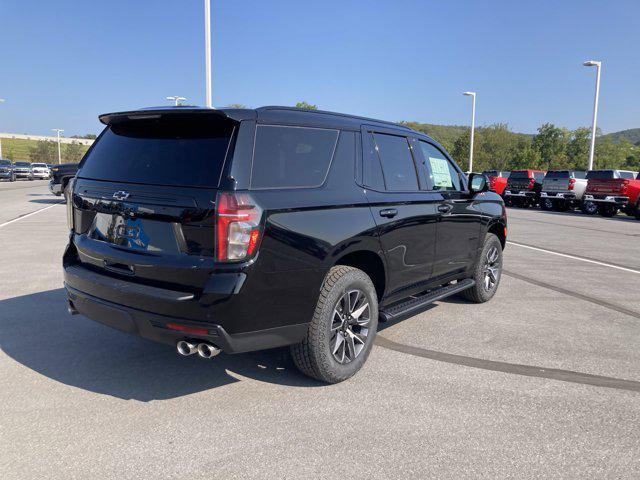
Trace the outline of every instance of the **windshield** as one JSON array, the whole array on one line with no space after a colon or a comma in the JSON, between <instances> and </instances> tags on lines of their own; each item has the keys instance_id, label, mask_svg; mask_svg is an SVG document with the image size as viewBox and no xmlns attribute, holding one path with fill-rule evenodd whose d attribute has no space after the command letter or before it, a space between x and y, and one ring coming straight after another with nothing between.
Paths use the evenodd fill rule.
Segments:
<instances>
[{"instance_id":1,"label":"windshield","mask_svg":"<svg viewBox=\"0 0 640 480\"><path fill-rule=\"evenodd\" d=\"M17 162L13 165L20 167L29 167L30 165L30 163L26 162Z\"/></svg>"},{"instance_id":2,"label":"windshield","mask_svg":"<svg viewBox=\"0 0 640 480\"><path fill-rule=\"evenodd\" d=\"M31 165L34 167L43 168L47 168L47 165L43 163L35 163Z\"/></svg>"},{"instance_id":3,"label":"windshield","mask_svg":"<svg viewBox=\"0 0 640 480\"><path fill-rule=\"evenodd\" d=\"M175 115L158 119L137 120L111 126L106 129L83 162L78 176L89 179L163 185L209 187L217 187L233 130L233 123L227 120L212 116Z\"/></svg>"},{"instance_id":4,"label":"windshield","mask_svg":"<svg viewBox=\"0 0 640 480\"><path fill-rule=\"evenodd\" d=\"M7 160L0 160L0 165L5 165L3 166L11 165L11 162Z\"/></svg>"}]
</instances>

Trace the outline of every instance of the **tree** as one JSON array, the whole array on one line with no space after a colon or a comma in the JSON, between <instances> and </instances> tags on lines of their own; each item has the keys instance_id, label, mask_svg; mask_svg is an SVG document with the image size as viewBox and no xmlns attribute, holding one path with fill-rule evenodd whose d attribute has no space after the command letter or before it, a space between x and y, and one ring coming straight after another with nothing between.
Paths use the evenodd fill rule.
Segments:
<instances>
[{"instance_id":1,"label":"tree","mask_svg":"<svg viewBox=\"0 0 640 480\"><path fill-rule=\"evenodd\" d=\"M74 142L65 145L63 156L64 156L65 162L72 163L79 163L83 156L85 152L85 150L81 144L76 142Z\"/></svg>"},{"instance_id":2,"label":"tree","mask_svg":"<svg viewBox=\"0 0 640 480\"><path fill-rule=\"evenodd\" d=\"M533 148L537 149L540 154L542 162L541 167L547 170L563 168L566 168L566 160L565 147L567 142L568 130L559 128L554 125L549 123L544 123L538 130L538 134L534 136L532 144Z\"/></svg>"},{"instance_id":3,"label":"tree","mask_svg":"<svg viewBox=\"0 0 640 480\"><path fill-rule=\"evenodd\" d=\"M470 130L468 130L457 138L454 143L450 154L463 171L468 171L470 146ZM479 143L477 137L474 140L474 151L477 151Z\"/></svg>"},{"instance_id":4,"label":"tree","mask_svg":"<svg viewBox=\"0 0 640 480\"><path fill-rule=\"evenodd\" d=\"M591 129L585 127L581 127L573 131L566 146L567 166L573 169L586 169L588 165L588 159L590 147L590 139Z\"/></svg>"},{"instance_id":5,"label":"tree","mask_svg":"<svg viewBox=\"0 0 640 480\"><path fill-rule=\"evenodd\" d=\"M35 146L30 147L29 152L29 158L32 163L34 162L51 164L57 161L57 147L54 141L38 141Z\"/></svg>"},{"instance_id":6,"label":"tree","mask_svg":"<svg viewBox=\"0 0 640 480\"><path fill-rule=\"evenodd\" d=\"M623 141L615 143L608 139L596 143L596 147L594 155L594 169L623 169L627 163L627 157L632 146L628 141Z\"/></svg>"},{"instance_id":7,"label":"tree","mask_svg":"<svg viewBox=\"0 0 640 480\"><path fill-rule=\"evenodd\" d=\"M317 105L310 104L305 101L301 101L301 102L296 103L295 107L298 108L310 110L316 110L318 109Z\"/></svg>"},{"instance_id":8,"label":"tree","mask_svg":"<svg viewBox=\"0 0 640 480\"><path fill-rule=\"evenodd\" d=\"M510 163L510 170L523 169L537 169L542 167L544 163L541 157L541 155L537 148L530 144L523 147L516 151Z\"/></svg>"}]
</instances>

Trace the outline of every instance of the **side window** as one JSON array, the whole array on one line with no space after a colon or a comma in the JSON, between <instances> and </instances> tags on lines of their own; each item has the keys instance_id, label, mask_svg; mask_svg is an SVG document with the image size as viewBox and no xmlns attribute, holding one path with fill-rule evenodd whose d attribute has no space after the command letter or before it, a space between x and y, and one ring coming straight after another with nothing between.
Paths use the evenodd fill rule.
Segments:
<instances>
[{"instance_id":1,"label":"side window","mask_svg":"<svg viewBox=\"0 0 640 480\"><path fill-rule=\"evenodd\" d=\"M444 155L441 151L434 146L424 141L419 141L424 159L424 166L427 176L430 180L433 190L461 191L461 186L458 172L448 159Z\"/></svg>"},{"instance_id":2,"label":"side window","mask_svg":"<svg viewBox=\"0 0 640 480\"><path fill-rule=\"evenodd\" d=\"M634 175L633 172L621 171L620 174L620 178L625 179L634 179Z\"/></svg>"},{"instance_id":3,"label":"side window","mask_svg":"<svg viewBox=\"0 0 640 480\"><path fill-rule=\"evenodd\" d=\"M256 129L256 133L251 178L251 189L318 187L324 183L336 146L338 137L338 130L315 128L265 125L259 125Z\"/></svg>"},{"instance_id":4,"label":"side window","mask_svg":"<svg viewBox=\"0 0 640 480\"><path fill-rule=\"evenodd\" d=\"M386 190L380 161L372 134L367 132L363 136L362 140L364 153L363 164L363 183L367 186L380 191Z\"/></svg>"},{"instance_id":5,"label":"side window","mask_svg":"<svg viewBox=\"0 0 640 480\"><path fill-rule=\"evenodd\" d=\"M415 166L411 153L409 149L409 145L405 137L376 133L373 136L383 172L385 186L387 191L418 191L419 189Z\"/></svg>"}]
</instances>

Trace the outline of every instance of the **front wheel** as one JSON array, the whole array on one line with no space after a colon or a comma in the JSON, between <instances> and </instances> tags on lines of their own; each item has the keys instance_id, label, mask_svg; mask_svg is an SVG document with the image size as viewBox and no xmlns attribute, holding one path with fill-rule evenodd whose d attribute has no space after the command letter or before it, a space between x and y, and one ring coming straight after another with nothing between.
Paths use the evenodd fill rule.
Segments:
<instances>
[{"instance_id":1,"label":"front wheel","mask_svg":"<svg viewBox=\"0 0 640 480\"><path fill-rule=\"evenodd\" d=\"M551 199L547 198L543 198L540 203L541 208L544 210L549 211L554 209L554 203Z\"/></svg>"},{"instance_id":2,"label":"front wheel","mask_svg":"<svg viewBox=\"0 0 640 480\"><path fill-rule=\"evenodd\" d=\"M378 326L378 307L376 290L370 278L362 271L352 267L339 265L332 268L325 277L313 317L309 325L306 336L301 343L292 346L291 351L294 363L301 372L308 376L327 383L338 383L351 377L363 366L371 350Z\"/></svg>"},{"instance_id":3,"label":"front wheel","mask_svg":"<svg viewBox=\"0 0 640 480\"><path fill-rule=\"evenodd\" d=\"M484 246L475 267L472 278L475 282L474 286L462 292L461 295L468 300L478 303L483 303L489 301L496 293L501 277L503 257L502 250L502 244L496 235L489 233L485 236Z\"/></svg>"}]
</instances>

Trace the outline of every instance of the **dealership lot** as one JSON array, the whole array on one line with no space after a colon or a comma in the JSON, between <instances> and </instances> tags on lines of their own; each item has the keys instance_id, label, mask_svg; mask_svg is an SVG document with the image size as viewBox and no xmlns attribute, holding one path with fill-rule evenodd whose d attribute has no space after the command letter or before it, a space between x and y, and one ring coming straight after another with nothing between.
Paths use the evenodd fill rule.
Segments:
<instances>
[{"instance_id":1,"label":"dealership lot","mask_svg":"<svg viewBox=\"0 0 640 480\"><path fill-rule=\"evenodd\" d=\"M476 306L455 298L438 303L419 315L383 326L372 354L361 374L342 384L325 386L300 375L282 350L233 356L221 355L212 361L179 357L173 349L114 331L79 316L68 316L62 287L61 258L66 239L65 206L49 192L44 181L0 183L0 449L1 478L174 478L281 478L357 476L370 478L587 477L636 478L640 475L640 305L640 222L623 215L610 218L515 209L509 209L509 238L501 287L493 301Z\"/></svg>"}]
</instances>

